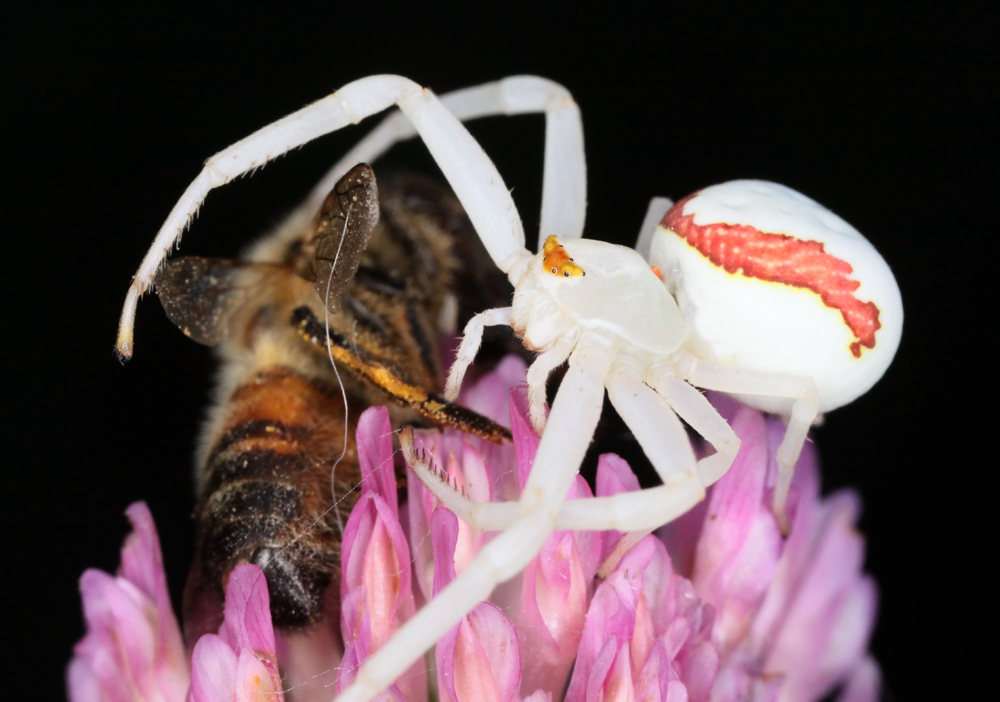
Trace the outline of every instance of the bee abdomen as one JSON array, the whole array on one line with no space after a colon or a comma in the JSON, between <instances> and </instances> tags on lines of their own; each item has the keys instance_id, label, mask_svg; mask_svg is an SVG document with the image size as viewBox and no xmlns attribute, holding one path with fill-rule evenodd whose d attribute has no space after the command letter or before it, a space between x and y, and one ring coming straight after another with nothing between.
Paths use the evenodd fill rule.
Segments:
<instances>
[{"instance_id":1,"label":"bee abdomen","mask_svg":"<svg viewBox=\"0 0 1000 702\"><path fill-rule=\"evenodd\" d=\"M208 580L223 588L229 572L239 563L255 563L262 568L267 579L273 620L276 626L283 628L301 628L315 623L322 615L323 596L333 579L339 560L339 550L336 535L324 520L304 518L303 493L293 485L276 481L242 480L219 489L212 497L203 516L204 538L202 545Z\"/></svg>"},{"instance_id":2,"label":"bee abdomen","mask_svg":"<svg viewBox=\"0 0 1000 702\"><path fill-rule=\"evenodd\" d=\"M343 439L342 408L331 402L330 395L303 376L282 369L258 374L254 381L239 388L231 398L223 431L206 459L199 509L198 547L205 581L221 594L231 569L242 563L255 563L262 568L267 579L274 625L283 629L307 627L322 618L324 595L334 579L339 565L339 536L332 521L330 475L332 458L339 454Z\"/></svg>"}]
</instances>

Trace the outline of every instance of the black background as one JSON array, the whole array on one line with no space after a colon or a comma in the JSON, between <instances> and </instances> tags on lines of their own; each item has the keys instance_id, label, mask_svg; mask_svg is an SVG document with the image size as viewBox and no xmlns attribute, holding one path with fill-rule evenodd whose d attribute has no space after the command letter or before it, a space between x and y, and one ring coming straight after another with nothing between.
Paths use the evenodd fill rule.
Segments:
<instances>
[{"instance_id":1,"label":"black background","mask_svg":"<svg viewBox=\"0 0 1000 702\"><path fill-rule=\"evenodd\" d=\"M3 196L5 345L2 521L5 689L10 698L59 699L72 644L83 632L75 581L85 567L116 568L127 503L144 498L157 518L175 596L190 560L191 457L214 366L208 352L177 333L150 299L139 305L135 359L122 367L112 353L120 304L134 270L170 208L208 156L258 128L365 74L399 72L440 92L520 73L540 74L567 85L583 109L589 172L588 236L632 244L650 196L679 197L708 184L749 176L788 184L828 206L867 235L896 272L907 314L901 349L886 376L866 397L830 415L817 433L827 489L856 485L867 505L860 525L868 538L867 568L881 584L881 611L873 645L894 699L967 695L969 682L983 675L971 635L988 623L984 541L996 533L984 500L996 461L976 451L996 444L984 421L992 419L995 267L996 185L996 34L986 2L894 10L839 4L834 8L741 4L736 8L689 3L637 11L620 2L558 10L506 3L437 11L422 4L344 3L281 8L279 4L216 5L191 14L153 3L76 8L38 4L29 11L3 9ZM182 251L205 255L231 255L278 220L373 122L321 140L210 196ZM475 123L472 128L512 189L530 235L537 229L543 137L541 116ZM395 150L390 161L435 172L419 143Z\"/></svg>"}]
</instances>

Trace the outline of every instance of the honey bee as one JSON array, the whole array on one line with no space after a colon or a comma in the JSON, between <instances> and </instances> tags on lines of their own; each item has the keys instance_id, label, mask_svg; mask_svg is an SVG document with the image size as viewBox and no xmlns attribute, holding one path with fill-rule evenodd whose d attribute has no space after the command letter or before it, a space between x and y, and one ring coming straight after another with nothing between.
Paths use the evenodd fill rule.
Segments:
<instances>
[{"instance_id":1,"label":"honey bee","mask_svg":"<svg viewBox=\"0 0 1000 702\"><path fill-rule=\"evenodd\" d=\"M442 331L453 332L459 322L506 294L503 276L489 277L494 268L457 200L446 191L418 178L400 176L377 185L371 168L360 163L340 180L312 221L295 215L239 260L184 257L171 260L156 278L156 289L168 317L195 341L215 347L222 363L213 407L206 422L197 458L196 554L184 595L184 620L190 638L216 629L221 620L222 598L229 572L240 563L258 563L267 577L274 626L299 630L338 616L340 544L344 520L357 500L360 471L354 439L357 417L370 405L388 404L394 425L417 422L456 427L499 443L510 436L505 428L433 394L443 384L438 345Z\"/></svg>"}]
</instances>

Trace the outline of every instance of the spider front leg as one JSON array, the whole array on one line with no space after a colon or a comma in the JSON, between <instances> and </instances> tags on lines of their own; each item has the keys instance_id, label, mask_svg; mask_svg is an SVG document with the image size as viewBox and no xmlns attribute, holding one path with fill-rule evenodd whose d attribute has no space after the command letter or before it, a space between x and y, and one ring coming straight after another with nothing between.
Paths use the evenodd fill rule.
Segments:
<instances>
[{"instance_id":1,"label":"spider front leg","mask_svg":"<svg viewBox=\"0 0 1000 702\"><path fill-rule=\"evenodd\" d=\"M535 557L556 524L558 514L585 454L602 409L604 382L611 364L614 343L599 332L585 333L570 360L570 366L552 406L548 424L518 506L519 514L513 525L483 548L460 575L395 633L393 637L362 665L354 682L337 698L338 702L367 702L385 689L480 602L487 599L495 586L519 573Z\"/></svg>"},{"instance_id":2,"label":"spider front leg","mask_svg":"<svg viewBox=\"0 0 1000 702\"><path fill-rule=\"evenodd\" d=\"M333 94L267 126L210 158L174 207L143 260L126 297L119 328L118 348L123 358L131 355L135 311L139 296L149 288L156 273L211 189L227 183L239 175L263 166L270 160L313 139L357 122L394 104L399 106L423 140L462 204L491 257L505 273L520 272L529 255L524 246L524 233L516 207L501 177L490 159L458 120L430 91L403 77L384 75L369 77L350 83Z\"/></svg>"},{"instance_id":3,"label":"spider front leg","mask_svg":"<svg viewBox=\"0 0 1000 702\"><path fill-rule=\"evenodd\" d=\"M778 469L772 507L783 533L787 534L789 526L786 510L788 494L797 461L806 440L809 429L817 418L820 405L819 393L814 381L808 377L743 370L689 357L681 363L684 378L694 386L737 395L751 395L792 399L793 403L787 419L786 433L776 453Z\"/></svg>"},{"instance_id":4,"label":"spider front leg","mask_svg":"<svg viewBox=\"0 0 1000 702\"><path fill-rule=\"evenodd\" d=\"M451 92L439 96L441 103L461 122L498 115L512 115L544 112L546 117L546 138L545 143L539 249L549 234L567 238L582 237L586 211L586 169L582 125L579 108L566 88L550 80L534 76L511 76L501 80ZM360 162L371 163L397 143L418 135L412 124L401 112L396 112L385 119L336 164L314 189L304 208L308 217L317 210L331 189L348 170Z\"/></svg>"},{"instance_id":5,"label":"spider front leg","mask_svg":"<svg viewBox=\"0 0 1000 702\"><path fill-rule=\"evenodd\" d=\"M457 399L465 373L474 361L482 342L483 331L486 326L510 326L512 308L508 307L487 310L472 317L465 327L462 340L457 351L455 360L448 373L445 390L445 398L452 403Z\"/></svg>"}]
</instances>

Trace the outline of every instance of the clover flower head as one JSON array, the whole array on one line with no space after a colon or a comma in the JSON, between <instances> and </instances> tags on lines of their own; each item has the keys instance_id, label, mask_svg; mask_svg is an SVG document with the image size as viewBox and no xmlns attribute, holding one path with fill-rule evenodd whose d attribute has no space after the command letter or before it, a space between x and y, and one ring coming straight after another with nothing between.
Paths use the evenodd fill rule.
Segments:
<instances>
[{"instance_id":1,"label":"clover flower head","mask_svg":"<svg viewBox=\"0 0 1000 702\"><path fill-rule=\"evenodd\" d=\"M785 429L782 423L722 396L712 397L743 443L735 463L697 508L645 538L613 532L555 532L521 574L500 586L435 644L432 671L420 660L379 697L379 701L427 702L433 688L441 702L811 702L835 692L840 702L868 702L879 698L880 671L867 649L878 603L875 582L863 573L864 540L855 527L861 503L851 490L822 497L816 450L808 444L798 465L789 500L790 532L784 537L769 507L776 476L775 452ZM344 529L338 622L323 622L309 633L273 632L265 577L256 565L239 565L228 577L223 622L218 632L190 641L189 663L167 593L155 526L144 503L128 508L133 530L124 547L117 577L90 570L80 579L87 630L66 673L72 702L328 700L352 681L358 668L428 601L459 575L494 534L477 532L441 505L411 471L407 473L407 504L398 505L393 431L386 408L375 407L362 414L356 431L362 494ZM498 446L454 430L417 432L415 440L442 475L474 501L518 500L540 442L528 419L524 361L510 357L462 394L462 403L511 428L514 445ZM595 494L605 496L641 489L625 460L610 453L599 458ZM577 478L566 499L586 499L594 495L585 480Z\"/></svg>"}]
</instances>

